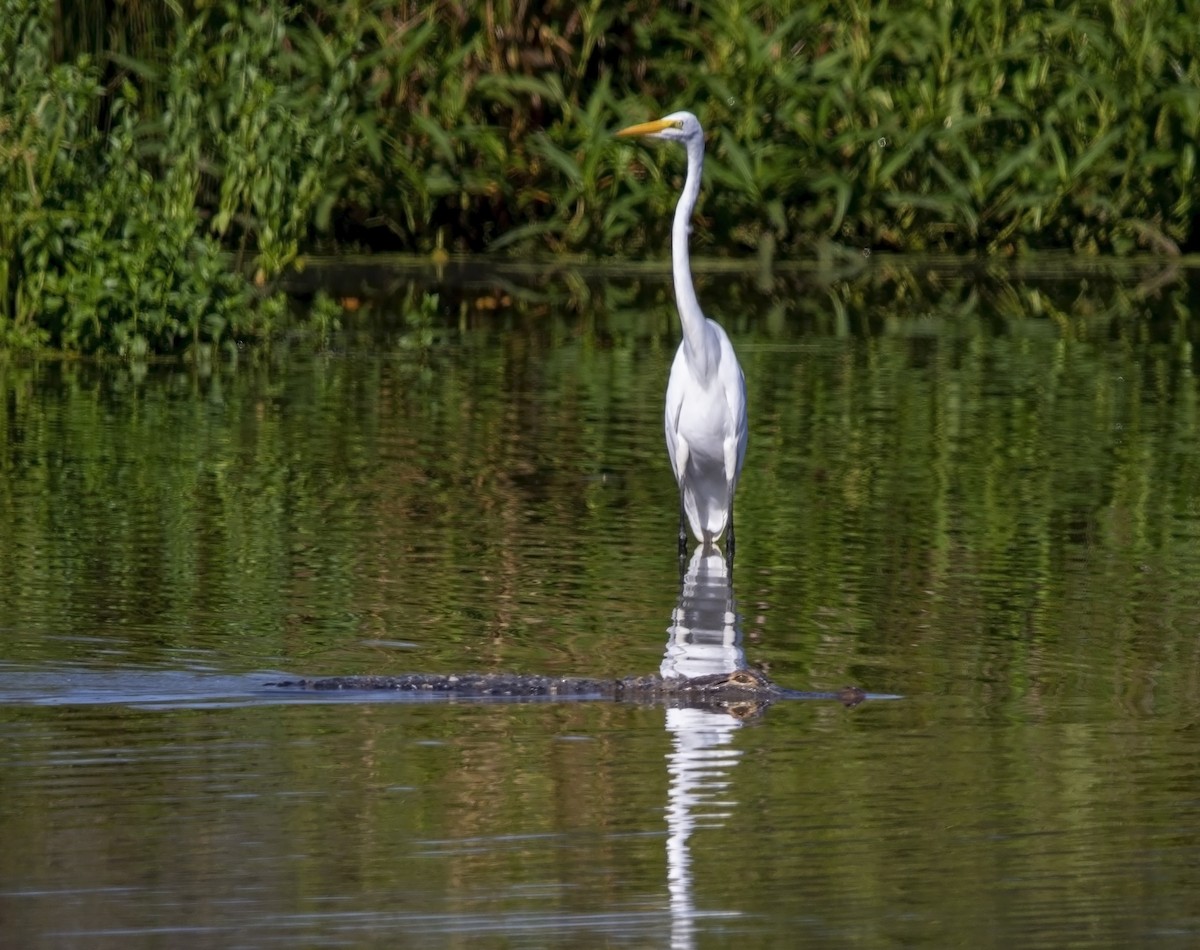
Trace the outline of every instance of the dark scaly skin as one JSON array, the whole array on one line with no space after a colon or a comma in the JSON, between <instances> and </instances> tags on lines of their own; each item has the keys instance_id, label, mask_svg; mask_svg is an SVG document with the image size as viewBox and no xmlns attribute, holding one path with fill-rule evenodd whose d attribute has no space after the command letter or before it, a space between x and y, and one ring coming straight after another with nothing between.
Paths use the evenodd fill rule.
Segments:
<instances>
[{"instance_id":1,"label":"dark scaly skin","mask_svg":"<svg viewBox=\"0 0 1200 950\"><path fill-rule=\"evenodd\" d=\"M314 690L375 690L448 694L468 698L521 698L554 697L569 699L603 699L636 703L725 709L738 714L732 707L749 704L748 715L779 699L836 700L847 706L859 705L867 696L859 687L845 687L837 691L797 691L778 686L756 670L742 669L731 672L684 679L665 679L657 675L636 676L619 679L605 679L507 674L407 674L392 676L362 675L278 682L266 685Z\"/></svg>"}]
</instances>

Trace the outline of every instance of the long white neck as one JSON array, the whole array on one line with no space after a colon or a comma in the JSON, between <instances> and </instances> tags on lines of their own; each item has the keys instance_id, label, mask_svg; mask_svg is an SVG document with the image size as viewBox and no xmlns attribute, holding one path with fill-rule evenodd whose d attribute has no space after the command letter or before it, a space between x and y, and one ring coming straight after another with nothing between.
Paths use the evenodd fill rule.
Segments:
<instances>
[{"instance_id":1,"label":"long white neck","mask_svg":"<svg viewBox=\"0 0 1200 950\"><path fill-rule=\"evenodd\" d=\"M686 344L690 351L692 368L705 382L715 369L714 348L707 340L710 330L698 303L691 274L689 251L690 220L700 191L705 144L700 136L687 141L687 170L685 183L675 211L672 235L673 276L676 300Z\"/></svg>"}]
</instances>

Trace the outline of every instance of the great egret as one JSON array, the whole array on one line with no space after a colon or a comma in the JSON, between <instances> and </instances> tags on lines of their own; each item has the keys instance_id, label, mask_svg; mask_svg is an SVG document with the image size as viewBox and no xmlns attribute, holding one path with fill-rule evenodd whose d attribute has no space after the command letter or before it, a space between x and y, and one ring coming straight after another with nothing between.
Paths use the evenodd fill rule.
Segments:
<instances>
[{"instance_id":1,"label":"great egret","mask_svg":"<svg viewBox=\"0 0 1200 950\"><path fill-rule=\"evenodd\" d=\"M748 437L745 378L728 337L720 325L703 315L695 293L689 259L690 220L700 189L705 146L702 126L694 115L683 110L654 121L628 127L615 134L620 137L641 137L683 143L687 156L686 179L675 211L672 235L673 278L677 307L684 336L674 359L667 388L664 419L666 443L680 494L679 554L687 553L686 521L697 540L708 547L727 530L727 558L732 559L734 551L733 499L742 468Z\"/></svg>"}]
</instances>

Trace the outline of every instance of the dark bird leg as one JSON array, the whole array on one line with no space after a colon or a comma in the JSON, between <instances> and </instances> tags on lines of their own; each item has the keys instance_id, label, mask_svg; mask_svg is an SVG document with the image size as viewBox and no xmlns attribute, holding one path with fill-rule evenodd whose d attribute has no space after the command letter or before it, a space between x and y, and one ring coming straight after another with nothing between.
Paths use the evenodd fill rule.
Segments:
<instances>
[{"instance_id":1,"label":"dark bird leg","mask_svg":"<svg viewBox=\"0 0 1200 950\"><path fill-rule=\"evenodd\" d=\"M687 536L685 511L681 491L680 498L680 516L678 540L678 554L681 559L686 558L688 542Z\"/></svg>"},{"instance_id":2,"label":"dark bird leg","mask_svg":"<svg viewBox=\"0 0 1200 950\"><path fill-rule=\"evenodd\" d=\"M726 560L731 566L734 558L735 545L733 509L731 504L729 516L727 546L727 555Z\"/></svg>"}]
</instances>

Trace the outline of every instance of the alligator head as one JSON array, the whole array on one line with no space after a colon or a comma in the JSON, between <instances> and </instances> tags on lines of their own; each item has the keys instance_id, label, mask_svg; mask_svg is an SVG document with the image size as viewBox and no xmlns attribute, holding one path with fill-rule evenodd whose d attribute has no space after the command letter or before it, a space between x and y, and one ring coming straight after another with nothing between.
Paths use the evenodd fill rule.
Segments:
<instances>
[{"instance_id":1,"label":"alligator head","mask_svg":"<svg viewBox=\"0 0 1200 950\"><path fill-rule=\"evenodd\" d=\"M835 699L850 707L859 705L867 696L859 687L845 687L835 692L814 692L793 690L778 686L759 671L749 668L742 668L733 671L688 678L662 678L658 676L628 677L619 681L618 697L633 700L659 699L669 704L720 708L739 718L746 718L758 714L777 699Z\"/></svg>"}]
</instances>

